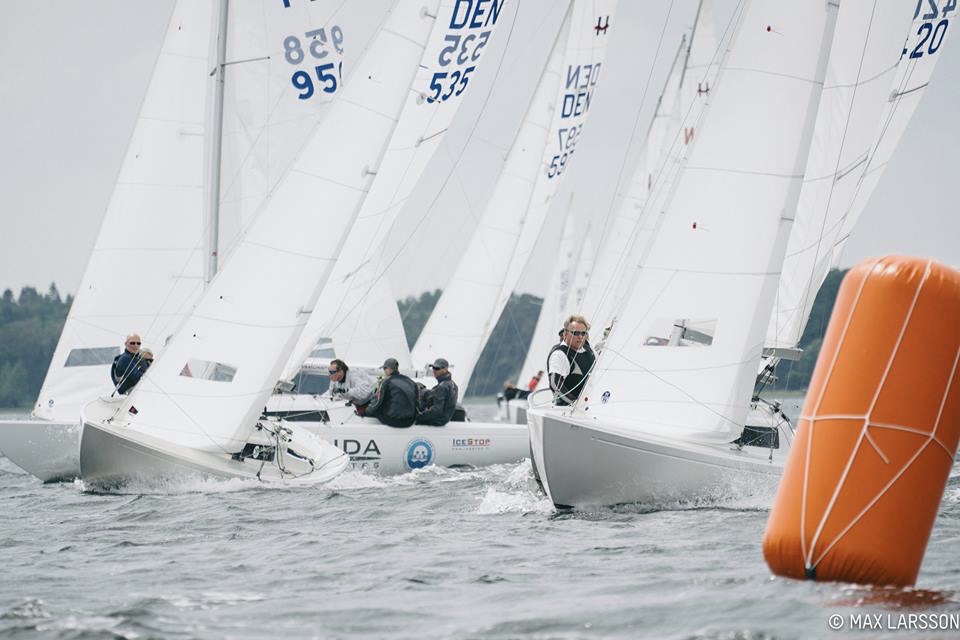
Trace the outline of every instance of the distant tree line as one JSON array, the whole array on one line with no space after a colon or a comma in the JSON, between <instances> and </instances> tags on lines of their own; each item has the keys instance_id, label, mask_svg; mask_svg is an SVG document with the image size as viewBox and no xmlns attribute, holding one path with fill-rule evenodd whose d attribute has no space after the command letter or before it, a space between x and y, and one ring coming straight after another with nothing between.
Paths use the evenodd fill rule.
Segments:
<instances>
[{"instance_id":1,"label":"distant tree line","mask_svg":"<svg viewBox=\"0 0 960 640\"><path fill-rule=\"evenodd\" d=\"M31 407L37 397L73 299L69 294L64 301L55 285L51 284L46 295L41 295L34 287L24 287L16 298L10 289L5 290L0 301L0 407L17 408Z\"/></svg>"},{"instance_id":2,"label":"distant tree line","mask_svg":"<svg viewBox=\"0 0 960 640\"><path fill-rule=\"evenodd\" d=\"M7 288L0 300L0 407L9 408L31 407L38 394L72 302L72 295L62 299L55 285L51 284L47 293L43 296L33 287L23 287L18 298ZM502 389L505 380L518 381L543 300L528 293L511 297L478 361L470 387L470 395L491 395ZM778 381L769 388L773 390L804 390L808 385L837 294L840 283L846 271L832 271L828 275L816 298L808 324L800 342L802 357L794 362L781 362L777 372ZM440 296L440 289L402 300L398 304L409 344L414 345Z\"/></svg>"}]
</instances>

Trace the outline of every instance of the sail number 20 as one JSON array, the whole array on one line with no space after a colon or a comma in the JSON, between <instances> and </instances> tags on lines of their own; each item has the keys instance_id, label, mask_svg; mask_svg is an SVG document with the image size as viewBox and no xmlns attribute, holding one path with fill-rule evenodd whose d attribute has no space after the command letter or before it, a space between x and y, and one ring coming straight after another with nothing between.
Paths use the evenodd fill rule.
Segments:
<instances>
[{"instance_id":1,"label":"sail number 20","mask_svg":"<svg viewBox=\"0 0 960 640\"><path fill-rule=\"evenodd\" d=\"M909 43L903 50L901 58L909 53L909 57L913 59L920 58L924 55L933 55L939 50L949 24L947 14L957 8L957 0L946 0L942 5L942 9L938 7L937 0L918 0L914 16L914 21L923 13L921 23L916 33L920 39L911 51ZM934 22L938 17L942 18L935 25Z\"/></svg>"}]
</instances>

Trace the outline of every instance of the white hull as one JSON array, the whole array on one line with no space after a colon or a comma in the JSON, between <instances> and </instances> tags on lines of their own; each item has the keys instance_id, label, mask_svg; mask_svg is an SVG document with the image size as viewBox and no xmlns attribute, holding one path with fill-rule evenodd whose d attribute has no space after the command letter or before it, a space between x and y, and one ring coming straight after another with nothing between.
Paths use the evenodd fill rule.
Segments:
<instances>
[{"instance_id":1,"label":"white hull","mask_svg":"<svg viewBox=\"0 0 960 640\"><path fill-rule=\"evenodd\" d=\"M596 506L638 503L649 505L727 497L751 493L778 481L789 449L787 437L780 436L780 447L776 449L729 444L711 444L680 441L649 436L616 434L598 428L590 421L563 415L559 409L532 409L528 414L531 437L532 460L549 497L559 507L586 508Z\"/></svg>"},{"instance_id":2,"label":"white hull","mask_svg":"<svg viewBox=\"0 0 960 640\"><path fill-rule=\"evenodd\" d=\"M60 422L32 418L20 420L0 420L0 452L16 465L44 482L69 481L79 476L80 421Z\"/></svg>"},{"instance_id":3,"label":"white hull","mask_svg":"<svg viewBox=\"0 0 960 640\"><path fill-rule=\"evenodd\" d=\"M96 402L84 408L80 453L80 478L96 486L112 487L134 482L153 482L180 478L185 475L197 475L225 479L257 479L265 482L289 485L307 485L322 484L336 477L349 463L349 458L330 444L295 426L290 427L287 439L270 460L233 456L226 453L203 451L178 445L107 421L113 410L108 403ZM250 439L251 444L267 449L276 441L266 431L257 431Z\"/></svg>"},{"instance_id":4,"label":"white hull","mask_svg":"<svg viewBox=\"0 0 960 640\"><path fill-rule=\"evenodd\" d=\"M407 428L392 428L372 418L363 418L355 414L353 407L324 397L289 395L273 397L268 405L268 412L304 428L339 447L351 457L351 467L387 475L401 474L432 464L448 467L474 467L517 462L529 456L529 437L526 425L471 422L451 422L442 427L417 425Z\"/></svg>"}]
</instances>

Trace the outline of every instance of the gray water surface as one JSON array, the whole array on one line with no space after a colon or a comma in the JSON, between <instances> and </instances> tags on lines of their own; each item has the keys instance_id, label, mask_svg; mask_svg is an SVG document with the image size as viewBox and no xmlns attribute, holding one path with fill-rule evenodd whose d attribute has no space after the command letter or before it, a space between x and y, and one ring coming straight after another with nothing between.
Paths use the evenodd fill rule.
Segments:
<instances>
[{"instance_id":1,"label":"gray water surface","mask_svg":"<svg viewBox=\"0 0 960 640\"><path fill-rule=\"evenodd\" d=\"M775 486L751 496L704 503L661 505L658 510L617 508L585 513L557 513L537 489L528 462L469 471L427 468L388 480L350 472L326 488L266 489L252 482L188 480L177 486L132 487L113 495L86 492L82 483L43 485L0 457L0 561L0 638L610 638L699 638L960 637L960 630L928 633L830 631L829 615L914 612L956 614L960 608L954 593L960 583L960 478L951 478L915 591L876 591L848 585L806 583L772 578L761 556L761 540Z\"/></svg>"}]
</instances>

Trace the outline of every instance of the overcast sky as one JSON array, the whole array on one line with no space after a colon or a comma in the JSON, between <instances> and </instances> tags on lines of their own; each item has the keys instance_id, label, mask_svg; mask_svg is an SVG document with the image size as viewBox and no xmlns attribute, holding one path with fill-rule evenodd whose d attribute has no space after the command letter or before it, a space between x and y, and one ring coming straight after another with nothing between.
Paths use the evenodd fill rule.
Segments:
<instances>
[{"instance_id":1,"label":"overcast sky","mask_svg":"<svg viewBox=\"0 0 960 640\"><path fill-rule=\"evenodd\" d=\"M60 0L49 2L4 2L0 8L0 226L0 290L31 285L44 290L54 281L62 292L75 292L104 213L170 13L171 1L99 0L81 3ZM844 266L870 256L893 252L933 257L960 266L960 217L956 203L960 126L955 114L960 103L960 45L949 38L927 93L845 251ZM609 158L622 158L644 89L647 95L639 118L646 123L681 33L689 27L697 4L694 0L654 3L622 0L613 24L608 60L577 159L558 200L569 202L569 184L587 185L574 195L574 207L607 208L616 177L609 167ZM437 266L456 260L496 172L496 157L478 152L458 178L460 186L435 199L425 187L419 194L421 207L435 201L430 230L417 234L398 269L416 271L418 277L393 279L398 296L442 286L452 269ZM526 86L537 79L537 70L523 62L545 58L550 39L540 32L540 14L553 10L549 1L537 0L523 4L511 43L503 42L510 79L491 67L480 68L490 86ZM506 89L485 111L485 135L505 140L518 125L525 106L523 91ZM466 140L471 122L457 122L450 132L454 144ZM545 279L546 268L523 279L523 287L534 287ZM473 90L484 88L480 72ZM662 31L663 47L656 49Z\"/></svg>"}]
</instances>

